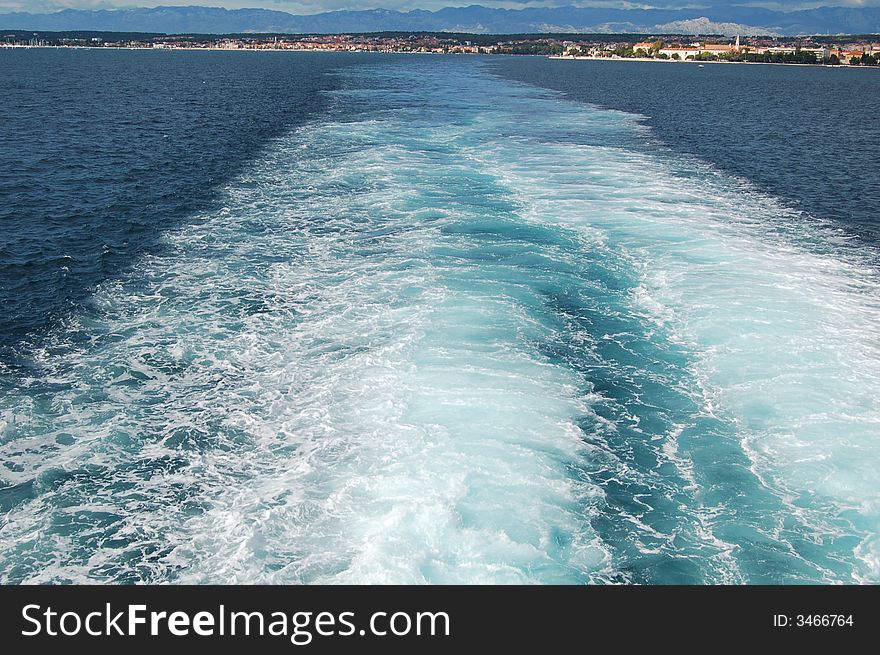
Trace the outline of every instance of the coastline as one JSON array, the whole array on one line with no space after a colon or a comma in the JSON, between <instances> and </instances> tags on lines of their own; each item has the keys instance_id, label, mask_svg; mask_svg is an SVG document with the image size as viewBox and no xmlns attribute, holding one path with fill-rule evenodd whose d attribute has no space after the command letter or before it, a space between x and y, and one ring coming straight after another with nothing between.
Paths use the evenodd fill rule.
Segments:
<instances>
[{"instance_id":1,"label":"coastline","mask_svg":"<svg viewBox=\"0 0 880 655\"><path fill-rule=\"evenodd\" d=\"M0 44L0 50L15 49L84 50L106 51L110 50L143 51L208 52L283 52L312 53L430 55L529 57L540 57L554 60L620 62L646 62L668 64L723 64L822 68L831 69L839 68L854 69L880 69L880 67L848 64L763 62L692 60L661 59L646 57L592 57L561 55L493 53L418 51L414 50L363 50L300 48L229 48L209 46L205 47L179 47L167 46L159 48L126 46L44 45Z\"/></svg>"},{"instance_id":2,"label":"coastline","mask_svg":"<svg viewBox=\"0 0 880 655\"><path fill-rule=\"evenodd\" d=\"M717 60L703 60L685 59L681 60L644 57L592 57L557 55L550 55L547 59L562 60L603 61L638 62L647 62L669 64L705 64L761 65L782 66L789 67L793 66L827 68L875 69L879 68L876 66L863 66L839 63L833 65L826 63L800 63L731 61Z\"/></svg>"},{"instance_id":3,"label":"coastline","mask_svg":"<svg viewBox=\"0 0 880 655\"><path fill-rule=\"evenodd\" d=\"M446 53L426 51L388 50L359 50L304 48L234 48L212 47L163 47L159 48L126 46L93 46L71 45L32 45L0 44L0 50L9 49L41 49L64 50L113 51L123 50L132 51L167 52L171 51L178 52L291 52L302 53L377 54L437 55L500 56L546 56L544 55L492 55L488 53L453 52Z\"/></svg>"}]
</instances>

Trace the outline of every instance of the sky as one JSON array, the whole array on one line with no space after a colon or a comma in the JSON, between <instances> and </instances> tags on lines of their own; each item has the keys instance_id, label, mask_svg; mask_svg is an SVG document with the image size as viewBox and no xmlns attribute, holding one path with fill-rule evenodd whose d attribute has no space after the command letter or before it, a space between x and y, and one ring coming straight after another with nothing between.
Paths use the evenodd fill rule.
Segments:
<instances>
[{"instance_id":1,"label":"sky","mask_svg":"<svg viewBox=\"0 0 880 655\"><path fill-rule=\"evenodd\" d=\"M196 5L230 8L265 8L300 14L309 14L341 9L370 9L378 7L397 10L426 9L433 10L448 6L463 6L474 4L493 7L518 8L529 6L598 6L620 8L704 8L713 6L746 5L786 11L823 6L851 6L855 7L880 6L880 0L635 0L631 1L625 0L0 0L0 13L11 11L50 12L68 8L85 9L110 9L177 5L184 6Z\"/></svg>"}]
</instances>

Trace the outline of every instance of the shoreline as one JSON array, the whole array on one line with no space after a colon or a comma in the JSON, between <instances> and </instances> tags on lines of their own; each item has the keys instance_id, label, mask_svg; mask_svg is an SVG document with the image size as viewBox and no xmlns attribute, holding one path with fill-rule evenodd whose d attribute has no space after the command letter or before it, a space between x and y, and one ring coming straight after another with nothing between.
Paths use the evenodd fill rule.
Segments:
<instances>
[{"instance_id":1,"label":"shoreline","mask_svg":"<svg viewBox=\"0 0 880 655\"><path fill-rule=\"evenodd\" d=\"M878 66L866 66L847 64L810 63L760 62L736 61L724 61L716 60L712 61L688 60L662 59L646 57L602 57L551 55L547 59L560 60L585 61L609 61L632 62L646 62L670 64L727 64L756 65L816 67L823 68L878 69Z\"/></svg>"},{"instance_id":2,"label":"shoreline","mask_svg":"<svg viewBox=\"0 0 880 655\"><path fill-rule=\"evenodd\" d=\"M303 53L350 54L452 55L459 56L465 55L470 56L545 56L541 55L493 55L489 53L452 52L445 53L441 52L378 50L342 50L307 48L234 48L212 47L163 47L159 48L147 47L119 46L50 45L32 45L0 44L0 50L9 49L39 49L105 51L116 50L162 52L172 51L177 52L288 52Z\"/></svg>"},{"instance_id":3,"label":"shoreline","mask_svg":"<svg viewBox=\"0 0 880 655\"><path fill-rule=\"evenodd\" d=\"M852 69L880 69L880 66L867 66L847 64L780 62L713 61L662 59L646 57L603 57L529 54L453 52L374 50L343 50L307 48L236 48L210 47L162 47L104 46L70 45L36 45L0 44L0 50L23 49L77 50L100 51L116 50L162 52L168 51L181 52L275 52L357 54L437 55L503 57L542 57L553 60L620 62L645 62L669 64L721 64L760 65L833 69L841 68Z\"/></svg>"}]
</instances>

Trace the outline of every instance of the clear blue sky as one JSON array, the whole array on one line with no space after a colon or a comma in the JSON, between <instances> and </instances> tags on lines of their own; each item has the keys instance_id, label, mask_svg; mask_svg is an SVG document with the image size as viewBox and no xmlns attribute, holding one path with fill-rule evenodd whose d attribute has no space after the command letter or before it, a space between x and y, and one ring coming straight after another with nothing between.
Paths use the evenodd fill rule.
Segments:
<instances>
[{"instance_id":1,"label":"clear blue sky","mask_svg":"<svg viewBox=\"0 0 880 655\"><path fill-rule=\"evenodd\" d=\"M46 12L69 8L109 9L131 7L148 7L164 5L198 5L229 8L258 7L306 14L339 9L352 9L381 8L405 10L414 9L436 9L447 6L464 6L470 4L480 4L486 6L516 8L527 6L600 6L620 8L632 7L653 8L703 8L722 5L748 5L781 10L793 10L812 7L842 5L859 7L880 5L880 0L634 0L630 1L624 0L0 0L0 12L17 11Z\"/></svg>"}]
</instances>

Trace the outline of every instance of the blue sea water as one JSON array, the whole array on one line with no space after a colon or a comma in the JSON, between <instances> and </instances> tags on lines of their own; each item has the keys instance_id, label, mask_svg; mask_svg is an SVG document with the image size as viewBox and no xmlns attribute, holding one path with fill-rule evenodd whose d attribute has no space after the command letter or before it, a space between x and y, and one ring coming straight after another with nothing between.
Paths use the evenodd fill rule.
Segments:
<instances>
[{"instance_id":1,"label":"blue sea water","mask_svg":"<svg viewBox=\"0 0 880 655\"><path fill-rule=\"evenodd\" d=\"M631 94L583 95L587 83L613 90L622 70L609 62L561 90L559 67L585 63L529 59L268 53L26 52L0 52L2 84L12 90L0 110L3 329L0 365L0 580L5 582L708 583L877 582L880 578L880 497L875 469L880 455L880 295L871 227L877 219L871 178L848 177L858 194L827 216L816 198L841 192L816 166L793 173L827 189L814 197L774 176L746 175L694 139L674 139L666 120L692 121L694 134L709 134L715 113L684 109L672 118ZM878 79L817 69L806 82L795 69L741 66L699 68L682 64L645 69L643 85L669 89L668 75L701 75L711 68L761 85L768 74L795 96L842 88L866 104L876 95ZM790 144L816 165L836 142L830 125L821 139ZM703 86L706 106L714 104L729 82ZM877 143L860 143L848 156L872 161ZM755 163L769 160L754 132Z\"/></svg>"}]
</instances>

